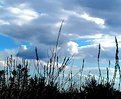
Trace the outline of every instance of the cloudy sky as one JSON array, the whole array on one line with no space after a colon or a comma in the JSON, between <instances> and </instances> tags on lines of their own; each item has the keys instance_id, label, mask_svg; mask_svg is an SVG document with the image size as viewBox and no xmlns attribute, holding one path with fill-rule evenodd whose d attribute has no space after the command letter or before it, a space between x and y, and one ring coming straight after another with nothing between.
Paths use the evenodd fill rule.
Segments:
<instances>
[{"instance_id":1,"label":"cloudy sky","mask_svg":"<svg viewBox=\"0 0 121 99\"><path fill-rule=\"evenodd\" d=\"M59 41L60 57L70 56L74 55L74 65L80 65L80 60L85 59L89 67L89 65L97 62L98 46L99 42L101 45L101 54L100 59L101 57L102 64L108 64L108 60L112 60L115 59L115 37L116 35L119 43L119 51L121 48L121 12L120 14L121 8L121 0L0 0L0 61L2 62L7 56L12 55L19 57L30 59L35 59L35 46L38 46L39 58L43 60L48 58L49 56L48 54L51 49L55 47L57 37L59 28L62 20L64 21ZM121 56L120 52L119 55Z\"/></svg>"}]
</instances>

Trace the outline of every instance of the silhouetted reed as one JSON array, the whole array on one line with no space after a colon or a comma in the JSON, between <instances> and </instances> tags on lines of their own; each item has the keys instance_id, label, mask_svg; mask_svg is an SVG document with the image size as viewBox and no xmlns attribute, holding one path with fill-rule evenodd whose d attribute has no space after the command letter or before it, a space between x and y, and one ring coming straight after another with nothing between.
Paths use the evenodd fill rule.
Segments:
<instances>
[{"instance_id":1,"label":"silhouetted reed","mask_svg":"<svg viewBox=\"0 0 121 99\"><path fill-rule=\"evenodd\" d=\"M99 76L99 82L102 81L101 69L100 68L100 55L101 49L101 45L99 43L98 55L98 64Z\"/></svg>"},{"instance_id":2,"label":"silhouetted reed","mask_svg":"<svg viewBox=\"0 0 121 99\"><path fill-rule=\"evenodd\" d=\"M68 74L66 74L66 66L68 66L70 61L71 61L71 57L64 57L62 61L59 61L58 51L59 43L59 39L61 31L63 24L64 21L62 21L61 26L60 26L55 47L52 52L52 54L48 60L49 61L44 64L42 64L40 60L38 50L36 46L35 51L35 57L36 55L35 64L35 68L37 72L34 73L36 74L31 74L30 71L30 65L27 59L21 59L21 62L17 62L17 61L12 55L6 59L6 64L7 64L4 68L4 70L0 70L0 99L31 99L29 98L36 99L51 99L49 98L56 99L100 99L104 98L117 99L121 99L121 91L114 88L114 87L117 71L119 71L119 89L120 89L121 76L121 72L120 70L118 52L119 52L118 47L118 42L116 36L115 39L116 46L115 63L115 68L113 77L111 83L110 80L109 74L110 70L110 62L109 60L109 65L106 69L107 73L106 83L105 81L105 77L103 81L100 66L100 59L101 47L99 43L98 56L98 64L99 76L98 80L95 76L85 75L87 76L84 80L84 76L83 71L85 67L85 61L83 58L81 69L76 73L75 74L71 68ZM100 79L101 83L99 81ZM78 78L79 80L76 79Z\"/></svg>"}]
</instances>

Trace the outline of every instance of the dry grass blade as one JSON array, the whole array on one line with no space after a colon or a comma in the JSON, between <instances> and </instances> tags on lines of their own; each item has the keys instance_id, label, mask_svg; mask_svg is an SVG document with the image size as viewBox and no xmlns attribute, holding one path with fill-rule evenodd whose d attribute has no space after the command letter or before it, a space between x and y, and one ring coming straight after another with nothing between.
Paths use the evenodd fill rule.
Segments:
<instances>
[{"instance_id":1,"label":"dry grass blade","mask_svg":"<svg viewBox=\"0 0 121 99\"><path fill-rule=\"evenodd\" d=\"M100 55L101 45L99 44L98 57L98 64L99 76L99 80L102 79L100 66Z\"/></svg>"},{"instance_id":2,"label":"dry grass blade","mask_svg":"<svg viewBox=\"0 0 121 99\"><path fill-rule=\"evenodd\" d=\"M116 62L117 64L119 60L118 55L119 51L118 50L118 42L116 37L115 37L116 49L116 55L115 56Z\"/></svg>"},{"instance_id":3,"label":"dry grass blade","mask_svg":"<svg viewBox=\"0 0 121 99\"><path fill-rule=\"evenodd\" d=\"M41 77L41 74L39 66L39 59L37 47L35 47L36 60L36 66L35 67L37 71L37 72Z\"/></svg>"},{"instance_id":4,"label":"dry grass blade","mask_svg":"<svg viewBox=\"0 0 121 99\"><path fill-rule=\"evenodd\" d=\"M65 20L62 20L61 25L59 29L58 35L56 43L56 52L57 50L57 49L59 42L60 35L62 28L64 21Z\"/></svg>"},{"instance_id":5,"label":"dry grass blade","mask_svg":"<svg viewBox=\"0 0 121 99\"><path fill-rule=\"evenodd\" d=\"M39 60L37 47L35 47L36 58L37 62Z\"/></svg>"},{"instance_id":6,"label":"dry grass blade","mask_svg":"<svg viewBox=\"0 0 121 99\"><path fill-rule=\"evenodd\" d=\"M82 73L84 68L84 64L85 60L83 59L82 67L80 73L80 86L82 82Z\"/></svg>"},{"instance_id":7,"label":"dry grass blade","mask_svg":"<svg viewBox=\"0 0 121 99\"><path fill-rule=\"evenodd\" d=\"M116 84L115 83L115 81L118 68L120 73L120 70L119 61L118 52L119 54L118 46L118 42L116 36L115 37L116 48L115 59L115 68L113 78L112 85Z\"/></svg>"},{"instance_id":8,"label":"dry grass blade","mask_svg":"<svg viewBox=\"0 0 121 99\"><path fill-rule=\"evenodd\" d=\"M109 83L109 70L110 69L106 68L107 72L107 83Z\"/></svg>"}]
</instances>

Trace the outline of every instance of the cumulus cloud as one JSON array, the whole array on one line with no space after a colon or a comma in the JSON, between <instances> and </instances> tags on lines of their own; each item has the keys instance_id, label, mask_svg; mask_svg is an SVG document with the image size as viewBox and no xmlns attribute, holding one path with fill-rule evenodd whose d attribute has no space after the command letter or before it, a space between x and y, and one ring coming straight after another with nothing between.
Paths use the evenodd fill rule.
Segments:
<instances>
[{"instance_id":1,"label":"cumulus cloud","mask_svg":"<svg viewBox=\"0 0 121 99\"><path fill-rule=\"evenodd\" d=\"M67 43L68 51L69 51L71 55L78 54L78 44L74 42L71 41Z\"/></svg>"},{"instance_id":2,"label":"cumulus cloud","mask_svg":"<svg viewBox=\"0 0 121 99\"><path fill-rule=\"evenodd\" d=\"M21 45L19 49L20 51L24 51L27 50L27 46L25 45Z\"/></svg>"}]
</instances>

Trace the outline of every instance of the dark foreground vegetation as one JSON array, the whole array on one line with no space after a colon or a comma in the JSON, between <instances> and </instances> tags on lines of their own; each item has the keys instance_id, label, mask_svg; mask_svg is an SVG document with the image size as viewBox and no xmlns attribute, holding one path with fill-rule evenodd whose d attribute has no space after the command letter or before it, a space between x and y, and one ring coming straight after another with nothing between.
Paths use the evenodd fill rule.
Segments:
<instances>
[{"instance_id":1,"label":"dark foreground vegetation","mask_svg":"<svg viewBox=\"0 0 121 99\"><path fill-rule=\"evenodd\" d=\"M69 60L69 58L65 58L62 63L61 66L58 66L57 60L58 60L57 56L55 60L55 58L51 58L49 62L48 62L46 66L43 66L43 70L40 70L39 72L39 63L36 63L37 73L34 75L30 75L29 70L30 72L28 62L29 61L22 59L22 63L17 65L17 63L12 59L12 55L10 58L7 58L7 66L4 68L5 69L0 71L0 99L101 99L105 98L112 99L121 99L121 93L120 91L115 89L114 86L113 81L109 81L108 77L108 73L107 75L107 79L106 81L97 79L94 78L96 77L88 77L84 84L81 80L82 75L80 78L79 85L74 79L74 77L71 70L67 78L64 75L64 69L67 64L67 63ZM82 73L84 66L82 66L80 73ZM59 76L62 74L64 76ZM54 63L52 62L55 61L57 61Z\"/></svg>"},{"instance_id":2,"label":"dark foreground vegetation","mask_svg":"<svg viewBox=\"0 0 121 99\"><path fill-rule=\"evenodd\" d=\"M115 62L113 78L110 79L109 76L110 64L110 60L109 62L109 66L107 69L107 76L104 81L103 79L100 67L100 51L101 47L99 43L99 49L97 55L97 61L98 65L99 75L98 79L93 76L89 76L84 81L83 78L84 60L83 58L82 66L77 74L73 74L73 73L72 69L66 77L65 73L65 69L68 64L71 60L71 57L65 57L61 63L57 54L58 44L60 33L62 26L63 25L61 25L55 48L52 50L52 54L50 58L46 64L41 64L41 61L39 60L37 48L35 48L36 61L34 66L36 70L37 71L33 74L30 73L30 65L27 59L21 59L20 63L15 60L12 56L8 57L6 61L6 65L3 70L0 70L0 99L121 99L121 91L117 89L114 88L117 72L119 72L119 82L118 86L120 90L121 74L119 63L118 50L118 43L116 38L115 36L116 47Z\"/></svg>"},{"instance_id":3,"label":"dark foreground vegetation","mask_svg":"<svg viewBox=\"0 0 121 99\"><path fill-rule=\"evenodd\" d=\"M21 60L24 61L20 64L16 65L16 64L12 62L12 57L11 57L7 59L8 66L5 67L5 69L0 71L0 99L101 99L105 98L114 99L121 99L121 93L120 91L115 89L112 82L107 80L105 81L100 81L95 79L95 77L89 77L85 82L80 85L76 86L76 82L73 80L74 78L71 71L68 77L64 77L63 71L64 73L64 67L66 66L67 62L70 59L66 58L65 58L63 63L62 63L60 67L55 67L56 64L56 66L59 64L55 63L57 64L51 63L53 62L53 58L48 64L48 66L43 66L43 70L37 72L37 74L33 75L35 76L29 75L28 61L26 60ZM63 74L63 77L60 77L60 74ZM38 64L36 64L36 66L41 66ZM62 78L67 78L64 80L62 80ZM66 85L66 87L63 86Z\"/></svg>"}]
</instances>

